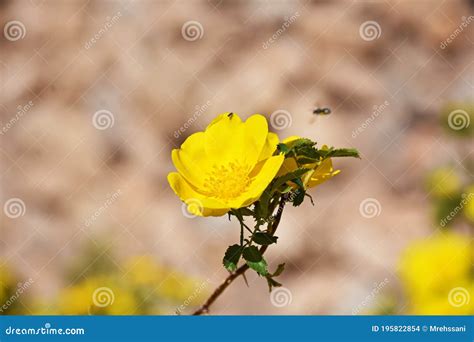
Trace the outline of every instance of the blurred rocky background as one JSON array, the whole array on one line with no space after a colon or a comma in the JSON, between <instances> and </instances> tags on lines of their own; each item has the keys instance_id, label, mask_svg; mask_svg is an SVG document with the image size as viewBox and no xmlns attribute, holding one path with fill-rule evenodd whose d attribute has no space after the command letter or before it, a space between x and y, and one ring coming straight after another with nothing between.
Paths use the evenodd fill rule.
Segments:
<instances>
[{"instance_id":1,"label":"blurred rocky background","mask_svg":"<svg viewBox=\"0 0 474 342\"><path fill-rule=\"evenodd\" d=\"M3 270L4 300L28 284L26 292L13 301L19 313L92 313L86 308L75 308L74 302L85 302L100 288L112 289L113 305L126 307L105 313L189 313L227 275L220 262L226 247L238 239L238 224L223 218L189 218L165 180L172 167L170 154L189 134L203 129L218 113L231 111L246 117L256 112L266 115L281 138L296 134L333 146L359 148L362 160L335 160L335 166L343 172L314 191L315 207L306 202L301 209L287 208L280 227L278 245L269 250L267 259L273 267L284 261L288 267L280 278L286 290L281 298L269 295L264 279L248 274L249 288L241 278L213 306L212 314L345 314L371 312L405 313L411 303L392 299L404 295L398 268L401 254L413 241L446 231L439 218L433 219L435 207L429 197L447 180L448 198L461 193L472 180L472 131L474 14L472 1L216 1L111 1L1 0L0 5L0 119L1 197L0 252L1 264L17 277L15 281ZM137 296L126 296L128 287L120 285L135 272L142 289ZM468 238L472 233L472 224L460 222L456 233ZM331 115L312 115L315 107L330 107ZM443 170L432 183L426 181L427 176L442 166ZM143 304L158 292L161 297L153 306ZM113 280L100 278L113 270ZM164 268L157 279L146 278Z\"/></svg>"}]
</instances>

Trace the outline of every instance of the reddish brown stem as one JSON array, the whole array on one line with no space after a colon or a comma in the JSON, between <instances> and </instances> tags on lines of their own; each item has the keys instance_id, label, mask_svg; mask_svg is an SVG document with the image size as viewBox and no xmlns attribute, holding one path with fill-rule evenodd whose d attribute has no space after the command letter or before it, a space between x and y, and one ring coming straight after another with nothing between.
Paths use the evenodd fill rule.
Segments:
<instances>
[{"instance_id":1,"label":"reddish brown stem","mask_svg":"<svg viewBox=\"0 0 474 342\"><path fill-rule=\"evenodd\" d=\"M209 308L233 281L237 278L245 273L249 268L248 264L244 264L231 274L215 289L211 295L202 306L193 313L193 315L200 315L209 313ZM277 229L280 222L283 210L286 202L286 198L282 198L280 201L277 213L275 218L269 226L268 232L273 236ZM263 256L269 245L265 245L260 247L260 252Z\"/></svg>"}]
</instances>

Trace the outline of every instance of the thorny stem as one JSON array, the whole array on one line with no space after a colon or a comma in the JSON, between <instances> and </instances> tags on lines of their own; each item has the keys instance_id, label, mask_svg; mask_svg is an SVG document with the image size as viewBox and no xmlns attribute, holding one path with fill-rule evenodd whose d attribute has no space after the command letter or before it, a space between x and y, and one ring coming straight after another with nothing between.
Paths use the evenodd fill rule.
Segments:
<instances>
[{"instance_id":1,"label":"thorny stem","mask_svg":"<svg viewBox=\"0 0 474 342\"><path fill-rule=\"evenodd\" d=\"M211 295L201 307L192 314L195 315L200 315L209 313L209 308L234 280L245 273L249 268L248 264L244 264L235 271L230 274L214 291ZM286 202L286 198L284 195L280 200L280 201L276 216L269 226L268 231L273 237L279 225ZM269 245L264 245L260 247L260 252L263 256Z\"/></svg>"}]
</instances>

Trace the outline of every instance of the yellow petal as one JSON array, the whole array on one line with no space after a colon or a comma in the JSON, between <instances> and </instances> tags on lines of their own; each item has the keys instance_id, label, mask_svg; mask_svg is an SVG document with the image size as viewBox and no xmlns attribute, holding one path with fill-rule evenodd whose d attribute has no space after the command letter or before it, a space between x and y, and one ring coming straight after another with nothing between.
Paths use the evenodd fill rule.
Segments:
<instances>
[{"instance_id":1,"label":"yellow petal","mask_svg":"<svg viewBox=\"0 0 474 342\"><path fill-rule=\"evenodd\" d=\"M220 216L226 213L230 209L225 204L213 198L204 195L198 192L177 172L168 173L168 181L173 190L180 199L188 205L188 209L192 214L200 216Z\"/></svg>"},{"instance_id":2,"label":"yellow petal","mask_svg":"<svg viewBox=\"0 0 474 342\"><path fill-rule=\"evenodd\" d=\"M283 143L286 144L290 144L294 141L302 138L298 136L290 136L283 140Z\"/></svg>"},{"instance_id":3,"label":"yellow petal","mask_svg":"<svg viewBox=\"0 0 474 342\"><path fill-rule=\"evenodd\" d=\"M238 208L247 206L253 203L259 199L263 192L273 179L276 175L282 164L284 159L284 155L279 155L268 158L268 159L257 164L255 168L251 174L252 179L252 183L248 190L232 203L232 208Z\"/></svg>"},{"instance_id":4,"label":"yellow petal","mask_svg":"<svg viewBox=\"0 0 474 342\"><path fill-rule=\"evenodd\" d=\"M306 185L307 187L308 188L316 186L328 180L336 175L340 173L340 170L334 170L332 164L332 162L330 158L328 158L321 162L321 163L314 171L311 175L311 176Z\"/></svg>"},{"instance_id":5,"label":"yellow petal","mask_svg":"<svg viewBox=\"0 0 474 342\"><path fill-rule=\"evenodd\" d=\"M209 163L206 156L204 144L205 144L204 132L197 132L188 137L182 145L180 149L174 149L172 152L172 160L174 165L180 174L191 184L195 187L199 188L203 186L205 175L209 167Z\"/></svg>"},{"instance_id":6,"label":"yellow petal","mask_svg":"<svg viewBox=\"0 0 474 342\"><path fill-rule=\"evenodd\" d=\"M266 139L265 143L259 156L258 161L261 161L270 157L271 157L276 150L279 143L279 138L277 134L270 132L269 132Z\"/></svg>"},{"instance_id":7,"label":"yellow petal","mask_svg":"<svg viewBox=\"0 0 474 342\"><path fill-rule=\"evenodd\" d=\"M240 118L237 114L224 113L218 116L205 130L205 154L217 162L226 162L233 161L238 157L242 155L244 151L243 149L245 133L244 132L244 127Z\"/></svg>"},{"instance_id":8,"label":"yellow petal","mask_svg":"<svg viewBox=\"0 0 474 342\"><path fill-rule=\"evenodd\" d=\"M213 160L218 164L237 161L243 164L251 165L255 164L265 143L268 132L268 127L266 119L259 114L251 116L244 124L237 114L223 113L209 125L205 132L205 149L207 157Z\"/></svg>"},{"instance_id":9,"label":"yellow petal","mask_svg":"<svg viewBox=\"0 0 474 342\"><path fill-rule=\"evenodd\" d=\"M298 166L294 158L287 158L283 163L280 170L278 172L278 177L285 175L298 169Z\"/></svg>"}]
</instances>

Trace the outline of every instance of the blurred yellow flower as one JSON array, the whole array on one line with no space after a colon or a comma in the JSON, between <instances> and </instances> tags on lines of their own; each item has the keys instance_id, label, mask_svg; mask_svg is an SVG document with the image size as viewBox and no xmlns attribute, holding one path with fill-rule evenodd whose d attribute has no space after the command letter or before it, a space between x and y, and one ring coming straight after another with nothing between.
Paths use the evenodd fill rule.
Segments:
<instances>
[{"instance_id":1,"label":"blurred yellow flower","mask_svg":"<svg viewBox=\"0 0 474 342\"><path fill-rule=\"evenodd\" d=\"M474 294L473 278L471 272L471 243L468 239L454 233L438 233L434 237L414 243L408 247L403 255L399 265L399 272L408 301L410 314L461 314L474 313L474 299L470 299L471 294ZM465 297L464 302L459 303L453 289L460 289L460 295Z\"/></svg>"},{"instance_id":2,"label":"blurred yellow flower","mask_svg":"<svg viewBox=\"0 0 474 342\"><path fill-rule=\"evenodd\" d=\"M314 187L330 179L336 175L340 173L340 170L334 170L331 158L327 158L317 163L308 164L304 164L299 167L311 169L302 177L302 182L306 189ZM296 170L299 168L294 158L287 158L283 163L278 173L278 176L281 176L285 174ZM301 137L296 136L292 136L283 140L283 143L291 147L292 143ZM324 144L321 149L326 150L329 148Z\"/></svg>"},{"instance_id":3,"label":"blurred yellow flower","mask_svg":"<svg viewBox=\"0 0 474 342\"><path fill-rule=\"evenodd\" d=\"M459 177L453 168L443 167L445 168L440 168L434 171L428 176L427 183L428 189L432 195L439 198L453 196L459 192L461 188L461 181Z\"/></svg>"},{"instance_id":4,"label":"blurred yellow flower","mask_svg":"<svg viewBox=\"0 0 474 342\"><path fill-rule=\"evenodd\" d=\"M282 155L272 156L279 141L276 135L268 132L267 120L262 115L254 114L243 123L238 115L231 113L225 113L220 115L202 132L195 133L188 137L181 147L172 151L172 160L178 172L173 172L168 175L168 180L172 188L182 201L188 204L188 211L194 215L203 216L222 216L230 210L245 207L255 202L276 175L284 159Z\"/></svg>"},{"instance_id":5,"label":"blurred yellow flower","mask_svg":"<svg viewBox=\"0 0 474 342\"><path fill-rule=\"evenodd\" d=\"M134 256L126 262L123 273L98 274L90 277L63 290L59 295L55 310L51 305L49 310L44 310L47 304L38 302L35 314L98 315L118 315L174 313L178 308L180 313L189 306L193 306L203 301L207 293L209 283L192 278L156 263L150 255Z\"/></svg>"},{"instance_id":6,"label":"blurred yellow flower","mask_svg":"<svg viewBox=\"0 0 474 342\"><path fill-rule=\"evenodd\" d=\"M156 285L163 278L165 274L165 270L157 264L155 262L151 256L143 255L145 256L137 256L132 258L126 263L125 268L125 278L132 284L139 286L151 286Z\"/></svg>"},{"instance_id":7,"label":"blurred yellow flower","mask_svg":"<svg viewBox=\"0 0 474 342\"><path fill-rule=\"evenodd\" d=\"M73 315L101 314L118 315L126 315L135 313L138 305L132 293L117 279L107 276L96 276L88 279L78 284L65 289L59 296L59 310L60 314Z\"/></svg>"},{"instance_id":8,"label":"blurred yellow flower","mask_svg":"<svg viewBox=\"0 0 474 342\"><path fill-rule=\"evenodd\" d=\"M466 204L464 206L464 214L469 221L473 223L474 223L474 185L472 185L467 188L465 200L466 200Z\"/></svg>"},{"instance_id":9,"label":"blurred yellow flower","mask_svg":"<svg viewBox=\"0 0 474 342\"><path fill-rule=\"evenodd\" d=\"M3 265L1 266L0 267L0 305L2 305L6 302L8 298L8 293L11 291L9 290L13 285L14 281L9 269L4 265Z\"/></svg>"}]
</instances>

